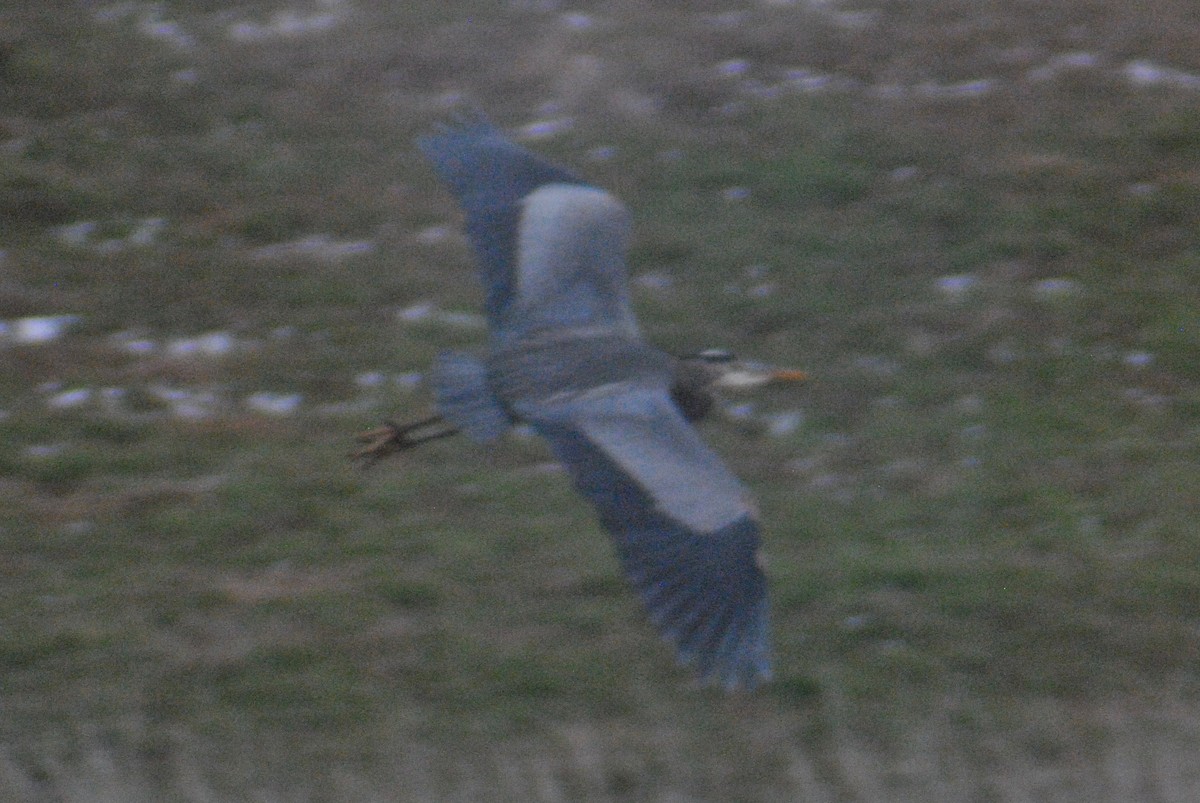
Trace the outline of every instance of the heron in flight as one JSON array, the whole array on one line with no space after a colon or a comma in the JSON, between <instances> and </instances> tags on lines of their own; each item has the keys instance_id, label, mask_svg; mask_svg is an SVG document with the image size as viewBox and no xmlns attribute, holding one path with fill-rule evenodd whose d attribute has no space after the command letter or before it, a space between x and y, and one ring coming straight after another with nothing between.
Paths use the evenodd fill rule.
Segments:
<instances>
[{"instance_id":1,"label":"heron in flight","mask_svg":"<svg viewBox=\"0 0 1200 803\"><path fill-rule=\"evenodd\" d=\"M356 456L369 463L415 444L461 432L479 443L494 440L515 422L525 422L547 442L614 541L620 562L658 629L703 682L729 689L752 689L771 677L766 583L762 567L757 511L746 489L703 442L691 424L711 410L714 388L748 388L774 381L801 380L804 374L736 360L728 352L712 350L679 360L643 342L630 307L624 258L630 227L628 211L615 197L516 144L479 114L465 114L418 140L418 146L465 210L465 228L479 260L490 339L481 354L451 353L439 355L429 373L438 415L409 425L391 424L362 434Z\"/></svg>"}]
</instances>

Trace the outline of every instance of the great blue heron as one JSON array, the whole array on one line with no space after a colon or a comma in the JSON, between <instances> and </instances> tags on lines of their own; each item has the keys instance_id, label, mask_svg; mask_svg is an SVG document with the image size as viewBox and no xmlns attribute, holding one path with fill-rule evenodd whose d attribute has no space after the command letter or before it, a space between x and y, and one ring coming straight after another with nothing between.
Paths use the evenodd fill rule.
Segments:
<instances>
[{"instance_id":1,"label":"great blue heron","mask_svg":"<svg viewBox=\"0 0 1200 803\"><path fill-rule=\"evenodd\" d=\"M729 689L754 687L771 676L766 585L761 565L758 514L746 490L689 424L709 411L714 387L744 387L804 377L802 373L736 361L728 352L706 351L690 358L676 359L643 342L630 309L624 255L630 225L627 211L616 198L512 142L480 115L466 114L417 141L419 146L466 211L465 227L479 258L490 338L483 354L448 353L437 357L430 374L438 415L409 425L389 425L359 436L366 446L354 454L369 462L417 443L461 432L482 443L497 438L515 421L527 422L545 440L570 473L576 489L593 503L604 528L613 536L622 566L664 637L675 644L682 662L693 666L701 681Z\"/></svg>"}]
</instances>

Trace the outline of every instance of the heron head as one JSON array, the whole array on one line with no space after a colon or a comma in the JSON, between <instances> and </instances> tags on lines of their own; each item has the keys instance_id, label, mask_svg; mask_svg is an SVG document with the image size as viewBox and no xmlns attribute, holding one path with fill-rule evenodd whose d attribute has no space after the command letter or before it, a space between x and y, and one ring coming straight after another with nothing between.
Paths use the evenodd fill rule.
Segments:
<instances>
[{"instance_id":1,"label":"heron head","mask_svg":"<svg viewBox=\"0 0 1200 803\"><path fill-rule=\"evenodd\" d=\"M736 390L746 390L776 382L791 382L807 380L808 376L806 372L792 369L783 369L758 362L738 359L731 352L721 349L706 349L693 356L685 359L701 365L710 378L710 386L723 389Z\"/></svg>"},{"instance_id":2,"label":"heron head","mask_svg":"<svg viewBox=\"0 0 1200 803\"><path fill-rule=\"evenodd\" d=\"M748 390L774 382L785 381L800 381L808 378L804 371L777 368L756 362L739 360L730 352L722 349L709 349L698 353L680 358L676 364L671 386L671 396L677 406L688 421L696 421L706 416L714 404L713 389Z\"/></svg>"}]
</instances>

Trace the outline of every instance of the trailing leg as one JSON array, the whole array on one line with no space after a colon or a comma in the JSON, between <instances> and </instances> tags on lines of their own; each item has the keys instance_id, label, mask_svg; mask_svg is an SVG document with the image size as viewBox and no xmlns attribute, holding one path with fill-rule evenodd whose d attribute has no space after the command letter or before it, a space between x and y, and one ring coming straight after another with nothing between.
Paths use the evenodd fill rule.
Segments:
<instances>
[{"instance_id":1,"label":"trailing leg","mask_svg":"<svg viewBox=\"0 0 1200 803\"><path fill-rule=\"evenodd\" d=\"M398 424L394 422L387 422L382 426L359 434L355 440L365 445L350 454L351 459L361 461L364 468L369 468L380 460L404 450L432 440L446 437L457 434L458 430L445 424L440 416L435 415L428 418L407 424Z\"/></svg>"}]
</instances>

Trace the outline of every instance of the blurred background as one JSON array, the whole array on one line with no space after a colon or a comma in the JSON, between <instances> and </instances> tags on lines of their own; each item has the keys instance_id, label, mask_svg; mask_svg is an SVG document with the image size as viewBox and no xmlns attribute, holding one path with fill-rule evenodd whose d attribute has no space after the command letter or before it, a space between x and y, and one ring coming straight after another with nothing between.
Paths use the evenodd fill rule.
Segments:
<instances>
[{"instance_id":1,"label":"blurred background","mask_svg":"<svg viewBox=\"0 0 1200 803\"><path fill-rule=\"evenodd\" d=\"M0 799L17 801L722 800L1192 801L1200 798L1200 494L1200 7L1190 2L939 0L368 2L350 0L6 3L0 12ZM457 209L412 142L466 98L529 146L620 195L636 217L630 267L634 305L649 340L678 353L713 346L811 371L811 383L731 406L704 434L759 497L770 564L777 680L758 694L729 697L695 688L643 617L592 514L537 440L517 434L488 449L448 439L363 473L344 459L359 429L428 411L423 372L434 353L481 342L480 295Z\"/></svg>"}]
</instances>

